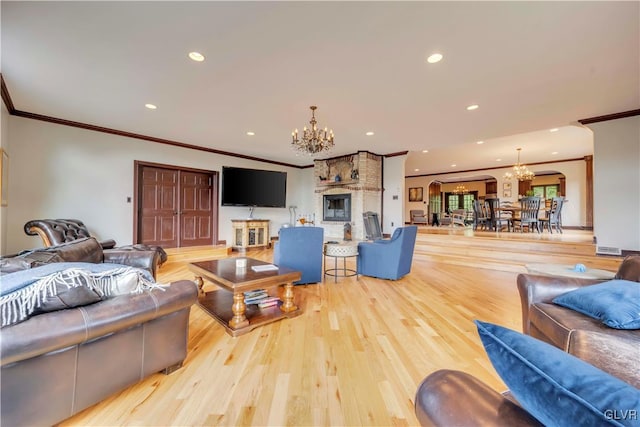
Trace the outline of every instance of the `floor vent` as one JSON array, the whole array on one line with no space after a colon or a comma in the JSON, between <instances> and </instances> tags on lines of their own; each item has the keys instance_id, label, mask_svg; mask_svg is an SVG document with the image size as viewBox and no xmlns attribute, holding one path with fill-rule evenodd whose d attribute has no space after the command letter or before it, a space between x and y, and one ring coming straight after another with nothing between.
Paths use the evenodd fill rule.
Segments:
<instances>
[{"instance_id":1,"label":"floor vent","mask_svg":"<svg viewBox=\"0 0 640 427\"><path fill-rule=\"evenodd\" d=\"M609 255L618 255L618 256L622 255L622 253L621 249L613 247L597 246L596 247L596 254Z\"/></svg>"}]
</instances>

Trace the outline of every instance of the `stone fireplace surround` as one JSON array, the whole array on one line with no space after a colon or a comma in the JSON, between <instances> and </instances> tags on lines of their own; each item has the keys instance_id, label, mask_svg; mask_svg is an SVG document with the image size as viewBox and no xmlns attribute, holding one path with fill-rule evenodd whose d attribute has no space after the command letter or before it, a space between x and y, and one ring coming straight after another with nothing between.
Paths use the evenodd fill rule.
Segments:
<instances>
[{"instance_id":1,"label":"stone fireplace surround","mask_svg":"<svg viewBox=\"0 0 640 427\"><path fill-rule=\"evenodd\" d=\"M314 199L314 209L316 224L324 228L325 239L343 240L345 221L322 221L324 208L324 195L351 194L351 219L352 235L353 239L364 240L365 236L363 213L369 211L380 213L382 198L382 157L365 151L360 151L355 154L314 161L314 178L316 183Z\"/></svg>"}]
</instances>

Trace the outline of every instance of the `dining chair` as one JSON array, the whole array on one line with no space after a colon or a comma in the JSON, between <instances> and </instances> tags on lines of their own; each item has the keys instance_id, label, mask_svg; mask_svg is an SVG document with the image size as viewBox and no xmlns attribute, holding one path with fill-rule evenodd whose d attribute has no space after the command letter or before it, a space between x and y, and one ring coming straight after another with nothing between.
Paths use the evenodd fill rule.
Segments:
<instances>
[{"instance_id":1,"label":"dining chair","mask_svg":"<svg viewBox=\"0 0 640 427\"><path fill-rule=\"evenodd\" d=\"M513 223L511 215L505 215L500 209L500 198L489 198L485 200L489 208L489 215L490 229L493 229L497 231L501 231L506 224L507 231L511 231Z\"/></svg>"},{"instance_id":2,"label":"dining chair","mask_svg":"<svg viewBox=\"0 0 640 427\"><path fill-rule=\"evenodd\" d=\"M541 203L541 199L538 197L525 197L520 200L521 209L520 216L512 219L514 230L517 226L521 233L526 225L531 232L534 226L538 232L541 232L540 226L539 213Z\"/></svg>"},{"instance_id":3,"label":"dining chair","mask_svg":"<svg viewBox=\"0 0 640 427\"><path fill-rule=\"evenodd\" d=\"M473 205L473 212L474 216L473 221L473 229L477 230L478 226L482 226L482 229L486 229L490 227L490 220L488 212L485 201L478 200L474 200Z\"/></svg>"},{"instance_id":4,"label":"dining chair","mask_svg":"<svg viewBox=\"0 0 640 427\"><path fill-rule=\"evenodd\" d=\"M547 228L551 234L552 232L552 226L555 226L557 231L562 234L561 217L561 212L564 200L564 197L553 197L550 204L550 208L545 218L541 218L540 221L542 224L542 229Z\"/></svg>"}]
</instances>

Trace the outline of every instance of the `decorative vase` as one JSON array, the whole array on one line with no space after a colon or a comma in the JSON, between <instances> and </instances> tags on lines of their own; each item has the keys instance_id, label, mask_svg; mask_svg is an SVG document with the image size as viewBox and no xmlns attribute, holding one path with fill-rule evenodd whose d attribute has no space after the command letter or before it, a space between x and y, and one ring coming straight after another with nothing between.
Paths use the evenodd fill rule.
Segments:
<instances>
[{"instance_id":1,"label":"decorative vase","mask_svg":"<svg viewBox=\"0 0 640 427\"><path fill-rule=\"evenodd\" d=\"M335 182L340 182L341 180L341 179L340 175L336 175L335 178Z\"/></svg>"}]
</instances>

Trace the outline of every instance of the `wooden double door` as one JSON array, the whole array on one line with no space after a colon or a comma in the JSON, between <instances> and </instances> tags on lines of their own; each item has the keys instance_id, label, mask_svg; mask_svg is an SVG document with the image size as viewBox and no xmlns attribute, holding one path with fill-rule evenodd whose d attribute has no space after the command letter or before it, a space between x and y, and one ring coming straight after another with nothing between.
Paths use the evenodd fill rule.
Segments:
<instances>
[{"instance_id":1,"label":"wooden double door","mask_svg":"<svg viewBox=\"0 0 640 427\"><path fill-rule=\"evenodd\" d=\"M217 244L217 172L178 168L162 165L136 163L137 191L136 228L136 241L140 243L172 248L205 245Z\"/></svg>"}]
</instances>

